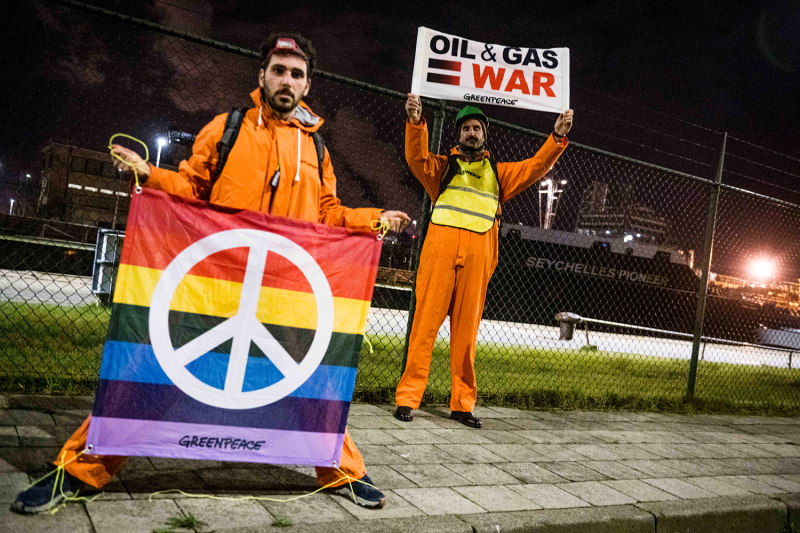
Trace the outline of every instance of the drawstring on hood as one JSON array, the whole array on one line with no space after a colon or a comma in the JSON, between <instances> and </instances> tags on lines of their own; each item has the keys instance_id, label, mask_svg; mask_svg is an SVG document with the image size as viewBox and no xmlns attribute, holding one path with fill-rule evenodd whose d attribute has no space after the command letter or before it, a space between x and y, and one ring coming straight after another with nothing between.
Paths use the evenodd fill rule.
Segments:
<instances>
[{"instance_id":1,"label":"drawstring on hood","mask_svg":"<svg viewBox=\"0 0 800 533\"><path fill-rule=\"evenodd\" d=\"M296 172L293 182L300 182L300 170L302 162L302 130L308 133L312 133L318 130L324 121L311 111L304 102L300 102L295 109L294 116L288 123L295 126L297 130L297 153ZM251 97L258 108L258 116L257 127L267 127L264 117L264 113L268 113L267 120L270 120L270 115L275 116L270 107L265 107L262 93L260 89L257 89L251 93ZM271 180L271 186L277 187L280 176L280 164Z\"/></svg>"},{"instance_id":2,"label":"drawstring on hood","mask_svg":"<svg viewBox=\"0 0 800 533\"><path fill-rule=\"evenodd\" d=\"M301 152L301 135L299 127L297 130L297 154L296 175L294 179L295 182L299 182L300 178Z\"/></svg>"}]
</instances>

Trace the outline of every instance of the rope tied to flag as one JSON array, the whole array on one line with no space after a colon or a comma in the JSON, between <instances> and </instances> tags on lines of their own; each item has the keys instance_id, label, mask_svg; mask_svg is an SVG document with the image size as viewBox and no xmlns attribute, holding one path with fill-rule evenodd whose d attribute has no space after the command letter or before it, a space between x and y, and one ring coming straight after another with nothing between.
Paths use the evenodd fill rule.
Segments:
<instances>
[{"instance_id":1,"label":"rope tied to flag","mask_svg":"<svg viewBox=\"0 0 800 533\"><path fill-rule=\"evenodd\" d=\"M55 499L56 491L64 498L62 504L49 511L50 514L54 514L66 505L67 502L91 502L98 498L103 493L99 493L91 498L83 497L78 497L79 490L76 491L74 496L67 496L63 490L63 486L66 474L65 466L76 460L89 450L85 449L68 461L63 461L67 451L62 452L60 464L56 464L56 469L31 483L25 490L29 489L42 481L55 474L56 478L53 486L53 490L51 496L51 502Z\"/></svg>"},{"instance_id":2,"label":"rope tied to flag","mask_svg":"<svg viewBox=\"0 0 800 533\"><path fill-rule=\"evenodd\" d=\"M312 492L285 499L273 498L262 496L250 496L228 497L217 496L206 494L197 494L187 493L179 489L169 489L152 493L148 496L148 501L152 501L153 497L161 494L170 493L177 493L189 498L199 498L229 501L242 501L246 500L265 501L280 503L285 503L301 499L310 497L326 489L338 486L339 483L346 480L351 490L354 503L356 500L355 492L353 488L353 482L361 483L377 490L377 487L360 479L357 479L344 472L337 466L336 469L344 476Z\"/></svg>"},{"instance_id":3,"label":"rope tied to flag","mask_svg":"<svg viewBox=\"0 0 800 533\"><path fill-rule=\"evenodd\" d=\"M329 488L336 486L342 481L347 481L354 501L357 501L353 487L353 482L361 483L377 490L375 486L360 479L356 479L344 472L337 466L336 469L341 473L342 477L312 492L285 499L271 498L263 496L224 497L205 494L197 494L187 493L179 489L169 489L152 493L148 496L148 501L152 502L154 496L169 493L177 493L190 498L200 498L230 501L242 501L246 500L267 501L279 503L285 503L309 497ZM91 502L103 495L102 491L91 498L78 496L79 490L76 491L74 496L68 496L64 493L63 488L66 473L65 466L76 460L83 454L89 452L88 448L81 451L68 461L63 461L67 451L62 452L60 464L56 465L56 469L31 483L25 490L30 488L42 481L55 474L56 478L51 497L52 502L57 492L64 498L60 505L49 511L50 514L54 514L64 507L69 502Z\"/></svg>"},{"instance_id":4,"label":"rope tied to flag","mask_svg":"<svg viewBox=\"0 0 800 533\"><path fill-rule=\"evenodd\" d=\"M388 221L378 219L380 220L375 220L371 222L371 230L378 232L377 240L381 240L384 238L390 227Z\"/></svg>"},{"instance_id":5,"label":"rope tied to flag","mask_svg":"<svg viewBox=\"0 0 800 533\"><path fill-rule=\"evenodd\" d=\"M142 141L132 136L122 133L118 133L111 136L108 148L112 157L117 159L132 169L134 176L134 181L135 185L134 189L137 194L139 194L143 191L140 183L136 165L127 161L113 152L112 145L112 141L117 137L124 137L139 143L144 147L145 153L144 162L147 163L149 159L149 150L146 144Z\"/></svg>"}]
</instances>

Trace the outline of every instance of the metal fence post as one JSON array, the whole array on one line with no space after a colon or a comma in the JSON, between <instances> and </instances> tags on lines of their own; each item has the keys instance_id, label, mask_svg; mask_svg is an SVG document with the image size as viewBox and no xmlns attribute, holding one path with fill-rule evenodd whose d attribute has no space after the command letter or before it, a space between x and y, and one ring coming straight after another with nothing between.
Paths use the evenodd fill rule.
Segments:
<instances>
[{"instance_id":1,"label":"metal fence post","mask_svg":"<svg viewBox=\"0 0 800 533\"><path fill-rule=\"evenodd\" d=\"M419 233L415 249L413 253L413 261L412 270L416 273L418 268L421 251L427 231L430 220L431 210L432 205L430 196L425 191L423 199L423 205L418 228ZM435 109L433 123L429 133L429 152L433 154L438 154L440 150L442 134L445 116L445 108L446 104L445 100L439 100ZM401 368L401 375L405 370L408 352L409 341L412 327L416 304L416 274L412 286L412 292L409 309L407 327L403 357Z\"/></svg>"},{"instance_id":2,"label":"metal fence post","mask_svg":"<svg viewBox=\"0 0 800 533\"><path fill-rule=\"evenodd\" d=\"M702 337L710 267L713 250L713 244L717 218L717 214L727 138L727 132L725 132L723 138L716 178L714 183L711 187L704 243L704 250L701 277L698 288L698 299L694 329L694 335L685 402L690 402L694 400L699 351Z\"/></svg>"}]
</instances>

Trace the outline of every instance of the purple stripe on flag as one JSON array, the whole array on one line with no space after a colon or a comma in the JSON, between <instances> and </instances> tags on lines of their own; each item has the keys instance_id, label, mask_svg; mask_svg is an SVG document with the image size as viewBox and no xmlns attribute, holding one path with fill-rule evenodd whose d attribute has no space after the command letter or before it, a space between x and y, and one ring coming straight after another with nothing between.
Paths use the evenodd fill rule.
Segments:
<instances>
[{"instance_id":1,"label":"purple stripe on flag","mask_svg":"<svg viewBox=\"0 0 800 533\"><path fill-rule=\"evenodd\" d=\"M97 389L93 416L187 423L205 422L212 425L326 433L344 433L350 402L304 398L286 397L266 406L250 409L224 409L202 403L188 396L176 386L101 379Z\"/></svg>"},{"instance_id":2,"label":"purple stripe on flag","mask_svg":"<svg viewBox=\"0 0 800 533\"><path fill-rule=\"evenodd\" d=\"M101 455L166 457L178 458L318 466L332 466L335 460L338 464L344 433L316 433L184 423L109 418L92 416L86 444L92 445L91 453Z\"/></svg>"}]
</instances>

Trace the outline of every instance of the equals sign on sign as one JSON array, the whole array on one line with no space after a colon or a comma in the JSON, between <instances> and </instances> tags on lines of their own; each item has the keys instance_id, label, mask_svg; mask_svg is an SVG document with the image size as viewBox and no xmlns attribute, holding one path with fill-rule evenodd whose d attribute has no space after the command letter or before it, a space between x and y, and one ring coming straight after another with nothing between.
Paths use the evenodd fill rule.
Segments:
<instances>
[{"instance_id":1,"label":"equals sign on sign","mask_svg":"<svg viewBox=\"0 0 800 533\"><path fill-rule=\"evenodd\" d=\"M442 60L430 58L428 65L429 69L445 70L455 72L460 72L462 63L458 61ZM427 73L427 82L460 86L460 77L458 76L429 72Z\"/></svg>"}]
</instances>

